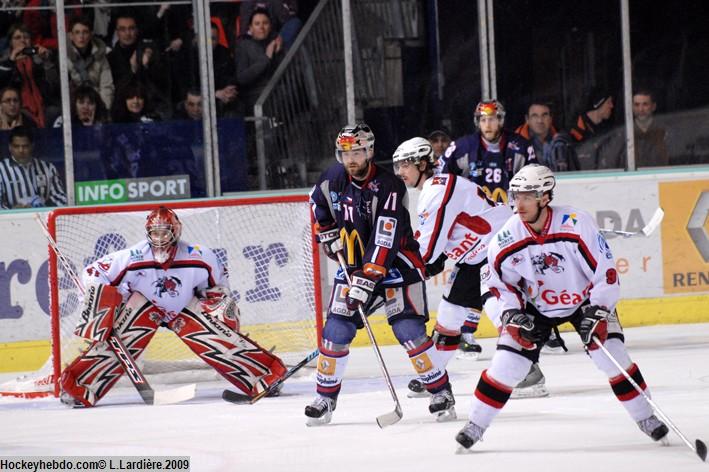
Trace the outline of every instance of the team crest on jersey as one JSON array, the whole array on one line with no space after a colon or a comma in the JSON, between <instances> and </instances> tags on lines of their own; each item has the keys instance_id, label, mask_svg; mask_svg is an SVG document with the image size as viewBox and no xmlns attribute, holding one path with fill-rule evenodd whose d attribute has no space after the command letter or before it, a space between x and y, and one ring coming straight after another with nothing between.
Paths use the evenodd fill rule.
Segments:
<instances>
[{"instance_id":1,"label":"team crest on jersey","mask_svg":"<svg viewBox=\"0 0 709 472\"><path fill-rule=\"evenodd\" d=\"M555 273L561 273L565 270L561 263L565 261L564 256L558 253L551 252L549 253L544 253L532 257L532 262L535 268L536 273L543 275L545 275L547 270L550 270Z\"/></svg>"},{"instance_id":2,"label":"team crest on jersey","mask_svg":"<svg viewBox=\"0 0 709 472\"><path fill-rule=\"evenodd\" d=\"M390 217L380 216L377 221L375 240L375 244L378 246L385 247L391 249L393 246L394 239L397 223L397 219Z\"/></svg>"},{"instance_id":3,"label":"team crest on jersey","mask_svg":"<svg viewBox=\"0 0 709 472\"><path fill-rule=\"evenodd\" d=\"M562 217L562 221L560 229L565 230L573 230L577 221L577 217L576 213L573 213L569 214L564 214Z\"/></svg>"},{"instance_id":4,"label":"team crest on jersey","mask_svg":"<svg viewBox=\"0 0 709 472\"><path fill-rule=\"evenodd\" d=\"M607 259L612 259L613 257L611 249L608 244L604 236L599 232L597 236L599 247L602 254L604 254Z\"/></svg>"},{"instance_id":5,"label":"team crest on jersey","mask_svg":"<svg viewBox=\"0 0 709 472\"><path fill-rule=\"evenodd\" d=\"M510 244L514 241L514 238L509 230L503 230L498 233L497 237L497 241L500 248L504 248L506 246Z\"/></svg>"},{"instance_id":6,"label":"team crest on jersey","mask_svg":"<svg viewBox=\"0 0 709 472\"><path fill-rule=\"evenodd\" d=\"M165 294L173 298L179 295L179 290L182 284L179 278L172 276L166 276L158 278L159 279L152 283L155 287L155 292L154 292L157 297L163 297Z\"/></svg>"},{"instance_id":7,"label":"team crest on jersey","mask_svg":"<svg viewBox=\"0 0 709 472\"><path fill-rule=\"evenodd\" d=\"M201 256L203 255L201 247L199 245L196 245L192 246L188 246L187 251L188 249L188 255L193 256Z\"/></svg>"},{"instance_id":8,"label":"team crest on jersey","mask_svg":"<svg viewBox=\"0 0 709 472\"><path fill-rule=\"evenodd\" d=\"M447 176L434 176L431 182L431 185L445 185L447 181Z\"/></svg>"},{"instance_id":9,"label":"team crest on jersey","mask_svg":"<svg viewBox=\"0 0 709 472\"><path fill-rule=\"evenodd\" d=\"M376 181L372 181L368 183L368 187L372 192L377 193L379 190L380 182Z\"/></svg>"},{"instance_id":10,"label":"team crest on jersey","mask_svg":"<svg viewBox=\"0 0 709 472\"><path fill-rule=\"evenodd\" d=\"M338 211L341 209L340 203L339 201L339 197L338 193L334 191L330 191L330 199L332 203L333 210Z\"/></svg>"}]
</instances>

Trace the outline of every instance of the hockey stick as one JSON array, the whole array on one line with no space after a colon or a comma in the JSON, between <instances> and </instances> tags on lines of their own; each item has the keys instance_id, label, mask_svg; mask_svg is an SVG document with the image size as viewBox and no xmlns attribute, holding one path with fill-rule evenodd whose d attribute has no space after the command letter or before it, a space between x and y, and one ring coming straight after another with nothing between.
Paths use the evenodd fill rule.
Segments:
<instances>
[{"instance_id":1,"label":"hockey stick","mask_svg":"<svg viewBox=\"0 0 709 472\"><path fill-rule=\"evenodd\" d=\"M634 236L642 235L646 237L653 233L662 221L664 217L664 212L661 207L657 209L646 226L642 230L638 232L630 232L617 230L605 229L598 229L602 233L610 233L620 235L626 238Z\"/></svg>"},{"instance_id":2,"label":"hockey stick","mask_svg":"<svg viewBox=\"0 0 709 472\"><path fill-rule=\"evenodd\" d=\"M226 401L238 404L254 404L262 398L267 396L271 393L278 390L284 382L298 371L309 363L319 355L319 349L316 348L303 359L287 371L281 378L253 397L229 390L224 390L221 397Z\"/></svg>"},{"instance_id":3,"label":"hockey stick","mask_svg":"<svg viewBox=\"0 0 709 472\"><path fill-rule=\"evenodd\" d=\"M117 337L111 334L108 339L108 344L123 367L129 378L145 403L150 405L155 404L167 404L180 402L194 397L196 389L196 383L174 389L160 392L154 391L123 342ZM64 268L67 274L81 294L84 295L85 291L81 281L62 252L39 214L35 214L35 218L40 226L50 246Z\"/></svg>"},{"instance_id":4,"label":"hockey stick","mask_svg":"<svg viewBox=\"0 0 709 472\"><path fill-rule=\"evenodd\" d=\"M682 440L690 449L697 454L702 461L706 461L707 453L707 447L705 443L699 439L695 439L695 444L692 444L681 432L670 419L648 395L643 390L620 364L600 341L598 337L594 335L593 340L595 343L603 352L612 363L616 366L637 392L643 396L645 400L649 403L655 412Z\"/></svg>"},{"instance_id":5,"label":"hockey stick","mask_svg":"<svg viewBox=\"0 0 709 472\"><path fill-rule=\"evenodd\" d=\"M391 379L383 359L381 353L366 315L360 305L358 311L368 335L376 356L384 378L395 404L395 408L392 412L380 415L376 419L380 429L392 425L401 420L403 416L402 409ZM339 263L349 287L352 285L342 253L338 250L337 254Z\"/></svg>"}]
</instances>

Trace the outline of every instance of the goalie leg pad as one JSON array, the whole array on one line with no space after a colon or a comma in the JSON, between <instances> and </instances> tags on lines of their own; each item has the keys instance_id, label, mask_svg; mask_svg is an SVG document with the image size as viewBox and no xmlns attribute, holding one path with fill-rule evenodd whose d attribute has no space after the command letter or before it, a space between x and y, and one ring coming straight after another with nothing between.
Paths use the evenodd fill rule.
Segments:
<instances>
[{"instance_id":1,"label":"goalie leg pad","mask_svg":"<svg viewBox=\"0 0 709 472\"><path fill-rule=\"evenodd\" d=\"M113 328L116 313L122 302L122 297L117 288L113 286L100 284L94 284L87 287L85 292L83 305L81 313L81 318L74 331L76 335L90 340L99 341L105 341L109 336Z\"/></svg>"},{"instance_id":2,"label":"goalie leg pad","mask_svg":"<svg viewBox=\"0 0 709 472\"><path fill-rule=\"evenodd\" d=\"M124 372L123 366L117 359L115 354L106 342L94 342L66 368L61 375L60 384L62 390L70 395L84 406L94 406L115 384ZM120 338L133 357L136 361L143 352L159 327L161 313L142 295L134 292L117 316L112 333Z\"/></svg>"},{"instance_id":3,"label":"goalie leg pad","mask_svg":"<svg viewBox=\"0 0 709 472\"><path fill-rule=\"evenodd\" d=\"M281 378L287 369L281 360L273 354L265 350L254 341L234 331L217 318L205 313L199 309L199 301L195 299L194 303L187 307L172 320L167 325L190 349L228 381L247 395L254 396Z\"/></svg>"}]
</instances>

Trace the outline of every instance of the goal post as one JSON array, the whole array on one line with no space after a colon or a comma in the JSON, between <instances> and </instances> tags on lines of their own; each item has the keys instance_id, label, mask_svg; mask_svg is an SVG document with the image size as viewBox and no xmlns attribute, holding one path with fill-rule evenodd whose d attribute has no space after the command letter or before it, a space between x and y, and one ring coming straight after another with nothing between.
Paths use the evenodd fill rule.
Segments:
<instances>
[{"instance_id":1,"label":"goal post","mask_svg":"<svg viewBox=\"0 0 709 472\"><path fill-rule=\"evenodd\" d=\"M59 248L79 275L87 265L109 253L129 247L145 238L145 221L148 213L160 204L175 210L183 226L181 240L212 249L229 272L231 290L241 310L241 329L265 349L271 349L287 363L294 363L317 347L323 326L321 297L319 252L313 235L311 214L307 195L241 198L84 207L58 208L49 213L47 225ZM49 277L54 395L60 394L58 380L62 369L78 355L85 342L73 334L81 306L81 296L50 248L49 255ZM179 380L180 375L203 367L201 361L169 330L161 327L140 360L148 376L154 371Z\"/></svg>"}]
</instances>

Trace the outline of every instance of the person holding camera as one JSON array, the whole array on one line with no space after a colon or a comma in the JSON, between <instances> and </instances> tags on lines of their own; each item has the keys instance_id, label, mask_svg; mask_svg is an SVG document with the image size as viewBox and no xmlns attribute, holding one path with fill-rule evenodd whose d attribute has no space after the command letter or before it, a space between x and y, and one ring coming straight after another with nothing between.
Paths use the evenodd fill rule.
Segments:
<instances>
[{"instance_id":1,"label":"person holding camera","mask_svg":"<svg viewBox=\"0 0 709 472\"><path fill-rule=\"evenodd\" d=\"M140 31L134 14L127 10L121 12L114 18L117 40L112 51L107 55L116 88L120 88L131 82L140 82L147 92L155 106L156 111L162 119L170 117L171 108L167 94L163 92L168 90L167 82L164 72L165 68L161 67L159 49L152 39L141 38Z\"/></svg>"},{"instance_id":2,"label":"person holding camera","mask_svg":"<svg viewBox=\"0 0 709 472\"><path fill-rule=\"evenodd\" d=\"M33 46L30 30L23 23L16 23L9 28L7 38L9 46L6 57L0 58L0 87L12 86L19 91L21 101L25 112L37 126L44 127L46 122L47 101L57 93L58 77L51 56L50 50L40 45Z\"/></svg>"}]
</instances>

